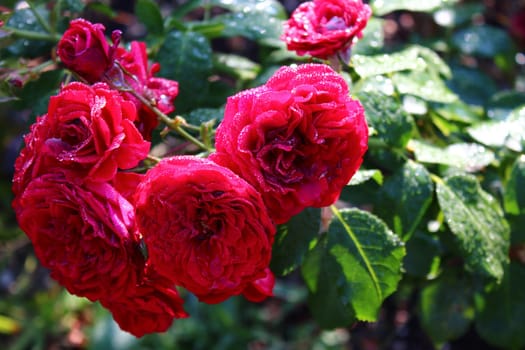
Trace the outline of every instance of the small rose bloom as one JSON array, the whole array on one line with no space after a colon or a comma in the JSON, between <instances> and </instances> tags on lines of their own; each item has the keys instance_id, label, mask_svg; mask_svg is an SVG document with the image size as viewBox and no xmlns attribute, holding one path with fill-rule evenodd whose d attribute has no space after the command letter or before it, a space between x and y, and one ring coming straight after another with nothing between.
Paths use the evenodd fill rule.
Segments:
<instances>
[{"instance_id":1,"label":"small rose bloom","mask_svg":"<svg viewBox=\"0 0 525 350\"><path fill-rule=\"evenodd\" d=\"M112 52L104 33L105 27L99 23L94 24L82 18L79 18L71 21L69 27L64 33L58 44L57 53L63 63L67 68L76 73L88 82L93 83L100 81L102 76L113 64Z\"/></svg>"},{"instance_id":2,"label":"small rose bloom","mask_svg":"<svg viewBox=\"0 0 525 350\"><path fill-rule=\"evenodd\" d=\"M367 149L368 131L363 108L359 101L350 98L347 85L343 78L328 66L319 64L306 64L294 67L283 67L274 74L265 85L238 93L228 99L223 120L216 132L216 152L209 158L221 165L227 167L250 183L260 192L272 218L277 224L284 223L308 206L321 207L332 204L361 164L363 155Z\"/></svg>"},{"instance_id":3,"label":"small rose bloom","mask_svg":"<svg viewBox=\"0 0 525 350\"><path fill-rule=\"evenodd\" d=\"M291 15L290 19L285 23L282 38L286 43L289 50L296 51L299 56L308 55L318 58L327 59L336 54L340 53L343 58L347 59L352 45L357 39L362 37L362 32L366 25L371 14L371 9L367 4L363 4L362 0L316 0L301 3Z\"/></svg>"},{"instance_id":4,"label":"small rose bloom","mask_svg":"<svg viewBox=\"0 0 525 350\"><path fill-rule=\"evenodd\" d=\"M176 110L173 103L178 93L178 83L175 81L153 76L160 70L160 66L157 62L149 66L145 43L141 42L133 41L129 51L119 47L116 53L116 59L123 68L134 77L118 74L115 79L125 79L126 83L132 87L134 91L143 96L166 115ZM128 93L124 93L125 97L137 105L138 115L137 126L146 139L150 139L152 130L159 124L158 117L148 107L143 104L135 97ZM106 78L111 79L111 77Z\"/></svg>"},{"instance_id":5,"label":"small rose bloom","mask_svg":"<svg viewBox=\"0 0 525 350\"><path fill-rule=\"evenodd\" d=\"M81 186L71 183L63 171L45 174L32 180L20 196L16 200L15 211L19 225L32 241L35 253L42 265L50 269L51 276L73 294L85 297L92 301L107 298L119 298L136 285L144 264L143 258L138 247L139 238L136 228L133 206L111 186L105 183L85 183Z\"/></svg>"},{"instance_id":6,"label":"small rose bloom","mask_svg":"<svg viewBox=\"0 0 525 350\"><path fill-rule=\"evenodd\" d=\"M121 329L130 333L137 337L141 337L147 334L157 332L164 332L172 325L174 318L185 318L189 316L183 309L183 300L171 282L148 269L143 279L136 287L129 290L127 295L118 299L101 300L101 304L111 312L115 320Z\"/></svg>"},{"instance_id":7,"label":"small rose bloom","mask_svg":"<svg viewBox=\"0 0 525 350\"><path fill-rule=\"evenodd\" d=\"M68 175L72 173L79 182L85 179L92 181L109 181L114 177L118 169L129 169L134 167L148 155L150 142L145 141L133 123L136 117L135 105L123 99L118 92L101 83L91 86L75 82L64 86L56 96L51 97L47 114L39 118L25 138L26 144L15 164L15 173L13 181L13 189L16 195L24 188L27 182L41 174L49 172L53 168L69 169Z\"/></svg>"},{"instance_id":8,"label":"small rose bloom","mask_svg":"<svg viewBox=\"0 0 525 350\"><path fill-rule=\"evenodd\" d=\"M192 157L179 156L165 159L148 171L138 187L135 199L137 221L148 250L149 262L161 274L195 294L201 301L209 303L218 303L233 295L239 295L253 282L266 276L266 272L271 256L271 247L276 229L266 211L259 193L249 184L229 170L208 160Z\"/></svg>"}]
</instances>

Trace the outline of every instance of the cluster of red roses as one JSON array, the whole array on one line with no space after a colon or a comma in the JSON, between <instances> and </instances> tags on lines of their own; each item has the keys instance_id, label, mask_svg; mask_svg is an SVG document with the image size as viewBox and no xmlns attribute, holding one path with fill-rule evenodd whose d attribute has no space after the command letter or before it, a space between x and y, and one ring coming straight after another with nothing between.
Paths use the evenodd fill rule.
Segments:
<instances>
[{"instance_id":1,"label":"cluster of red roses","mask_svg":"<svg viewBox=\"0 0 525 350\"><path fill-rule=\"evenodd\" d=\"M327 65L309 64L281 68L262 86L242 92L228 99L223 120L216 132L216 151L206 159L190 156L176 156L163 159L144 174L133 171L149 153L151 132L158 124L157 117L149 105L144 105L142 97L164 113L171 113L178 88L177 82L153 76L159 69L157 63L149 68L144 43L132 42L130 51L118 47L119 33L112 34L113 46L108 45L102 25L79 19L73 21L57 47L62 63L85 81L69 83L50 99L47 114L38 118L25 138L25 146L16 162L13 189L15 196L13 204L20 226L32 241L38 258L56 280L72 293L99 302L110 311L121 328L137 336L166 330L175 318L188 317L175 286L183 287L204 302L218 303L234 295L243 295L250 301L260 301L272 294L275 278L268 267L276 227L307 207L320 207L332 204L358 168L367 147L368 131L361 103L350 98L347 83Z\"/></svg>"}]
</instances>

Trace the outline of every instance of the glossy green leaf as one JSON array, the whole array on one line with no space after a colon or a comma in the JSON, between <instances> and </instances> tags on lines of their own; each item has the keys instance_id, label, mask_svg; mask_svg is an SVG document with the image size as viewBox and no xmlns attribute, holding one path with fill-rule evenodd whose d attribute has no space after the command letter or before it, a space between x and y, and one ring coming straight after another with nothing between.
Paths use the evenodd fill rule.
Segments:
<instances>
[{"instance_id":1,"label":"glossy green leaf","mask_svg":"<svg viewBox=\"0 0 525 350\"><path fill-rule=\"evenodd\" d=\"M426 67L425 60L418 58L419 49L411 47L402 51L394 53L368 56L360 55L354 55L352 58L352 64L357 74L362 78L405 70L420 70Z\"/></svg>"},{"instance_id":2,"label":"glossy green leaf","mask_svg":"<svg viewBox=\"0 0 525 350\"><path fill-rule=\"evenodd\" d=\"M453 144L445 148L441 148L418 140L411 140L408 146L414 153L417 161L425 163L436 164L441 164L455 167L468 172L474 172L484 168L494 161L495 157L494 153L481 145L472 143L463 143Z\"/></svg>"},{"instance_id":3,"label":"glossy green leaf","mask_svg":"<svg viewBox=\"0 0 525 350\"><path fill-rule=\"evenodd\" d=\"M371 0L371 4L374 15L381 16L397 10L405 10L419 12L430 12L435 10L445 5L449 5L457 2L457 0L429 0L425 1L415 0Z\"/></svg>"},{"instance_id":4,"label":"glossy green leaf","mask_svg":"<svg viewBox=\"0 0 525 350\"><path fill-rule=\"evenodd\" d=\"M324 319L330 319L330 312L338 307L346 313L353 315L360 320L375 321L380 307L385 298L394 292L401 277L401 262L405 252L403 244L396 235L392 233L382 221L375 216L367 212L355 209L346 209L338 210L332 207L334 214L334 218L329 227L327 241L323 247L320 252L309 254L305 260L302 270L303 276L311 293L311 305L317 305L315 314L321 314ZM330 327L341 326L346 324L333 322Z\"/></svg>"},{"instance_id":5,"label":"glossy green leaf","mask_svg":"<svg viewBox=\"0 0 525 350\"><path fill-rule=\"evenodd\" d=\"M452 43L464 53L483 57L492 58L498 54L511 52L512 48L512 42L510 37L506 31L496 27L485 25L479 25L464 29L456 33L452 37Z\"/></svg>"},{"instance_id":6,"label":"glossy green leaf","mask_svg":"<svg viewBox=\"0 0 525 350\"><path fill-rule=\"evenodd\" d=\"M394 85L401 94L407 94L419 97L427 101L445 103L450 103L456 101L458 98L445 84L443 80L436 75L428 72L418 72L413 71L409 72L399 72L394 74L392 78Z\"/></svg>"},{"instance_id":7,"label":"glossy green leaf","mask_svg":"<svg viewBox=\"0 0 525 350\"><path fill-rule=\"evenodd\" d=\"M373 178L375 182L381 185L383 182L383 176L380 170L376 169L371 169L369 170L359 169L353 176L350 181L348 185L351 186L355 186L363 183Z\"/></svg>"},{"instance_id":8,"label":"glossy green leaf","mask_svg":"<svg viewBox=\"0 0 525 350\"><path fill-rule=\"evenodd\" d=\"M383 47L384 43L384 34L383 30L384 20L377 18L373 17L369 19L369 20L366 26L363 31L363 36L352 47L352 53L355 55L359 54L361 55L372 54L378 51Z\"/></svg>"},{"instance_id":9,"label":"glossy green leaf","mask_svg":"<svg viewBox=\"0 0 525 350\"><path fill-rule=\"evenodd\" d=\"M260 65L245 57L237 55L229 54L224 54L215 54L213 62L216 69L220 71L244 81L252 80L256 78L260 70Z\"/></svg>"},{"instance_id":10,"label":"glossy green leaf","mask_svg":"<svg viewBox=\"0 0 525 350\"><path fill-rule=\"evenodd\" d=\"M270 39L279 40L282 30L283 20L274 17L268 16L263 13L257 12L238 12L236 13L230 13L214 17L213 22L217 22L222 24L225 26L220 36L228 37L241 36L252 40L257 41L261 44Z\"/></svg>"},{"instance_id":11,"label":"glossy green leaf","mask_svg":"<svg viewBox=\"0 0 525 350\"><path fill-rule=\"evenodd\" d=\"M438 238L422 231L416 230L415 232L406 243L406 255L403 261L403 267L407 274L414 276L425 278L431 278L436 272L435 270L439 267L440 261L441 246Z\"/></svg>"},{"instance_id":12,"label":"glossy green leaf","mask_svg":"<svg viewBox=\"0 0 525 350\"><path fill-rule=\"evenodd\" d=\"M191 111L189 114L185 115L187 122L194 125L198 125L214 120L216 121L215 126L223 119L224 115L224 108L199 108Z\"/></svg>"},{"instance_id":13,"label":"glossy green leaf","mask_svg":"<svg viewBox=\"0 0 525 350\"><path fill-rule=\"evenodd\" d=\"M64 74L64 70L53 70L42 73L36 80L28 81L18 95L19 99L16 103L19 108L30 108L33 116L41 115L47 112L49 100L51 96L56 94L60 86L60 83Z\"/></svg>"},{"instance_id":14,"label":"glossy green leaf","mask_svg":"<svg viewBox=\"0 0 525 350\"><path fill-rule=\"evenodd\" d=\"M503 91L493 95L486 105L487 115L490 119L495 120L505 120L514 112L520 107L525 106L525 93L514 90L509 90L507 91Z\"/></svg>"},{"instance_id":15,"label":"glossy green leaf","mask_svg":"<svg viewBox=\"0 0 525 350\"><path fill-rule=\"evenodd\" d=\"M443 182L438 182L436 191L438 200L448 226L454 234L461 249L467 269L473 274L498 281L502 279L505 268L508 263L509 235L509 226L504 218L503 213L497 201L490 195L482 189L477 179L470 175L455 175L448 178Z\"/></svg>"},{"instance_id":16,"label":"glossy green leaf","mask_svg":"<svg viewBox=\"0 0 525 350\"><path fill-rule=\"evenodd\" d=\"M423 46L418 45L413 47L417 49L419 57L420 57L426 62L427 66L433 73L441 75L446 78L451 78L452 74L450 67L446 63L436 52L428 48Z\"/></svg>"},{"instance_id":17,"label":"glossy green leaf","mask_svg":"<svg viewBox=\"0 0 525 350\"><path fill-rule=\"evenodd\" d=\"M381 189L379 202L378 205L381 216L392 229L398 235L405 241L410 238L431 203L434 189L432 181L428 172L424 166L415 162L408 160L403 167L398 170L387 179Z\"/></svg>"},{"instance_id":18,"label":"glossy green leaf","mask_svg":"<svg viewBox=\"0 0 525 350\"><path fill-rule=\"evenodd\" d=\"M155 1L151 0L137 0L135 4L135 12L140 22L144 24L149 34L154 35L162 35L164 32L163 19L158 5Z\"/></svg>"},{"instance_id":19,"label":"glossy green leaf","mask_svg":"<svg viewBox=\"0 0 525 350\"><path fill-rule=\"evenodd\" d=\"M286 12L283 6L279 1L275 0L210 0L209 2L211 5L218 6L228 9L233 12L255 13L256 12L263 16L284 19L287 17Z\"/></svg>"},{"instance_id":20,"label":"glossy green leaf","mask_svg":"<svg viewBox=\"0 0 525 350\"><path fill-rule=\"evenodd\" d=\"M161 66L161 70L159 76L178 81L179 85L179 94L175 102L176 106L178 112L184 112L192 108L199 107L205 105L206 98L209 87L208 77L211 75L212 65L211 61L212 57L212 50L209 42L203 35L193 32L185 32L173 31L168 34L156 57Z\"/></svg>"},{"instance_id":21,"label":"glossy green leaf","mask_svg":"<svg viewBox=\"0 0 525 350\"><path fill-rule=\"evenodd\" d=\"M333 255L330 251L328 243L328 238L326 235L321 238L317 244L306 256L301 269L303 278L309 290L308 301L309 308L314 318L321 327L326 328L334 328L349 325L355 321L355 314L348 300L342 298L343 288L346 283L342 269Z\"/></svg>"},{"instance_id":22,"label":"glossy green leaf","mask_svg":"<svg viewBox=\"0 0 525 350\"><path fill-rule=\"evenodd\" d=\"M490 344L499 347L509 349L523 349L525 345L525 289L523 283L525 280L525 266L517 262L512 262L506 272L502 283L494 289L483 295L481 300L476 303L477 308L476 329L482 338Z\"/></svg>"},{"instance_id":23,"label":"glossy green leaf","mask_svg":"<svg viewBox=\"0 0 525 350\"><path fill-rule=\"evenodd\" d=\"M400 105L394 97L384 95L379 93L369 92L360 92L357 96L365 109L365 115L369 124L377 133L377 137L389 145L396 147L402 148L406 145L410 138L414 127L414 122L412 117L402 110Z\"/></svg>"},{"instance_id":24,"label":"glossy green leaf","mask_svg":"<svg viewBox=\"0 0 525 350\"><path fill-rule=\"evenodd\" d=\"M505 211L510 214L516 215L525 214L525 155L522 155L515 161L508 181L504 189L504 201Z\"/></svg>"},{"instance_id":25,"label":"glossy green leaf","mask_svg":"<svg viewBox=\"0 0 525 350\"><path fill-rule=\"evenodd\" d=\"M475 124L475 125L467 129L468 133L477 141L485 145L492 147L504 147L517 152L522 152L525 148L525 107L522 107L511 114L506 120L498 121L493 121Z\"/></svg>"},{"instance_id":26,"label":"glossy green leaf","mask_svg":"<svg viewBox=\"0 0 525 350\"><path fill-rule=\"evenodd\" d=\"M452 75L452 79L446 83L453 92L457 94L464 102L481 106L484 106L487 101L497 92L498 88L494 80L484 72L477 69L467 68L463 66L455 65L451 65Z\"/></svg>"},{"instance_id":27,"label":"glossy green leaf","mask_svg":"<svg viewBox=\"0 0 525 350\"><path fill-rule=\"evenodd\" d=\"M482 119L483 113L482 108L470 105L469 105L459 100L453 103L441 104L434 106L434 111L442 117L446 119L453 122L458 122L466 124L470 124L478 122Z\"/></svg>"},{"instance_id":28,"label":"glossy green leaf","mask_svg":"<svg viewBox=\"0 0 525 350\"><path fill-rule=\"evenodd\" d=\"M52 47L53 43L49 41L24 39L19 39L7 47L7 51L14 56L25 57L37 57L43 54L47 54ZM15 29L36 32L42 34L47 34L45 30L44 30L31 10L27 8L15 11L6 23L6 27L10 27ZM38 6L37 10L41 17L47 20L49 16L49 11L43 6Z\"/></svg>"},{"instance_id":29,"label":"glossy green leaf","mask_svg":"<svg viewBox=\"0 0 525 350\"><path fill-rule=\"evenodd\" d=\"M319 233L321 222L321 213L320 209L312 208L307 208L297 215L293 217L285 224L279 226L272 250L271 270L278 275L285 275L291 272L301 265L302 261L310 246L311 242Z\"/></svg>"},{"instance_id":30,"label":"glossy green leaf","mask_svg":"<svg viewBox=\"0 0 525 350\"><path fill-rule=\"evenodd\" d=\"M421 320L422 326L435 343L442 343L449 340L455 339L466 333L474 317L473 293L471 281L462 276L457 272L452 270L448 270L445 274L432 282L422 290L420 302Z\"/></svg>"}]
</instances>

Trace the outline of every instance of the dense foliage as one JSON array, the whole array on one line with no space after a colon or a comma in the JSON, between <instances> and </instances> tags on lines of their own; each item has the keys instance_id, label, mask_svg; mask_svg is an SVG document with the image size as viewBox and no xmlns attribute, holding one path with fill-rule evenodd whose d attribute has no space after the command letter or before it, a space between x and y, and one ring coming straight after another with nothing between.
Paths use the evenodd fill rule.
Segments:
<instances>
[{"instance_id":1,"label":"dense foliage","mask_svg":"<svg viewBox=\"0 0 525 350\"><path fill-rule=\"evenodd\" d=\"M516 349L525 347L525 300L523 282L525 275L525 156L525 54L524 16L514 2L506 23L498 23L481 3L455 0L419 1L405 0L369 1L372 14L365 27L360 18L350 36L351 46L329 43L329 50L316 55L309 43L291 52L282 36L289 13L275 0L192 0L178 4L136 0L133 11L139 24L125 23L122 14L102 3L71 0L25 2L26 7L12 0L3 5L0 32L1 73L0 108L4 159L1 188L1 217L0 334L14 348L46 348L55 344L93 348L192 348L344 348L350 343L361 349L367 341L388 348L401 341L419 349L470 340L501 348ZM244 116L234 122L221 120L241 107L226 104L227 98L247 89L254 91L278 90L274 75L281 67L312 62L333 66L348 84L350 97L363 106L369 130L368 149L360 168L332 206L311 200L303 211L287 220L288 200L273 205L274 218L281 214L271 253L270 270L277 276L273 296L256 305L236 296L216 305L200 304L194 294L181 290L189 318L175 321L168 332L135 338L119 330L105 309L84 299L70 295L51 279L35 257L29 240L17 226L11 206L11 180L15 163L30 125L50 109L50 96L62 96L58 89L76 78L66 61L57 59L57 44L73 19L81 17L106 22L106 26L125 29L121 47L136 39L147 43L149 61L161 63L157 77L179 83L170 85L175 106L164 109L178 124L165 129L166 119L152 132L150 156L137 171L152 167L158 159L175 154L208 155L217 136L241 126L237 123L255 123L259 114ZM160 227L173 208L154 210L143 202L141 210L151 215ZM229 143L223 149L222 164L232 164L236 148ZM143 48L130 49L134 60L141 58ZM250 93L229 100L257 104L244 97ZM234 165L234 172L249 172L245 165ZM327 159L335 155L316 151L311 153ZM328 23L340 30L340 20ZM402 338L405 331L417 340ZM331 191L329 182L320 194ZM169 270L165 259L158 263ZM38 189L49 184L32 184ZM134 38L131 28L140 31Z\"/></svg>"}]
</instances>

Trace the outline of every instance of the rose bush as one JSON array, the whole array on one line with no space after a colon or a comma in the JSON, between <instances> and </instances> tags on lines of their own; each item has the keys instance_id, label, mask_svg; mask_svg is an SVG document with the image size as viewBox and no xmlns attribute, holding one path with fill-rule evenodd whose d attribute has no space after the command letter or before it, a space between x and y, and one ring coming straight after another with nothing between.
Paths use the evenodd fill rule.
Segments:
<instances>
[{"instance_id":1,"label":"rose bush","mask_svg":"<svg viewBox=\"0 0 525 350\"><path fill-rule=\"evenodd\" d=\"M306 64L293 67L282 67L263 86L238 93L227 100L224 119L216 131L216 152L209 157L242 177L260 191L271 216L277 224L284 223L308 206L320 207L332 204L361 164L363 155L367 149L368 131L363 108L359 102L350 98L347 85L343 78L326 65Z\"/></svg>"},{"instance_id":2,"label":"rose bush","mask_svg":"<svg viewBox=\"0 0 525 350\"><path fill-rule=\"evenodd\" d=\"M113 58L116 47L110 47L105 36L105 28L101 23L94 24L82 18L79 18L71 21L69 27L64 33L58 44L57 53L64 65L89 83L94 83L100 81L103 75L113 64ZM119 45L118 41L114 44Z\"/></svg>"},{"instance_id":3,"label":"rose bush","mask_svg":"<svg viewBox=\"0 0 525 350\"><path fill-rule=\"evenodd\" d=\"M200 300L209 303L218 303L233 295L241 294L253 282L267 276L275 228L266 211L260 195L253 187L229 170L208 160L192 157L179 156L164 159L153 168L149 170L137 188L135 202L137 221L147 247L151 266L164 276L195 294Z\"/></svg>"},{"instance_id":4,"label":"rose bush","mask_svg":"<svg viewBox=\"0 0 525 350\"><path fill-rule=\"evenodd\" d=\"M139 249L139 237L136 230L133 206L109 184L90 182L78 185L71 182L64 170L44 174L32 180L16 202L17 219L22 229L31 240L37 257L44 266L50 269L51 275L71 293L95 301L101 299L117 299L133 289L141 277L140 272L143 268L144 261Z\"/></svg>"},{"instance_id":5,"label":"rose bush","mask_svg":"<svg viewBox=\"0 0 525 350\"><path fill-rule=\"evenodd\" d=\"M305 2L299 5L291 15L289 20L285 23L282 38L286 43L289 50L296 51L298 55L310 55L317 58L326 59L339 53L347 61L349 57L349 52L352 45L361 36L371 14L371 9L367 4L363 4L362 0L316 0Z\"/></svg>"}]
</instances>

